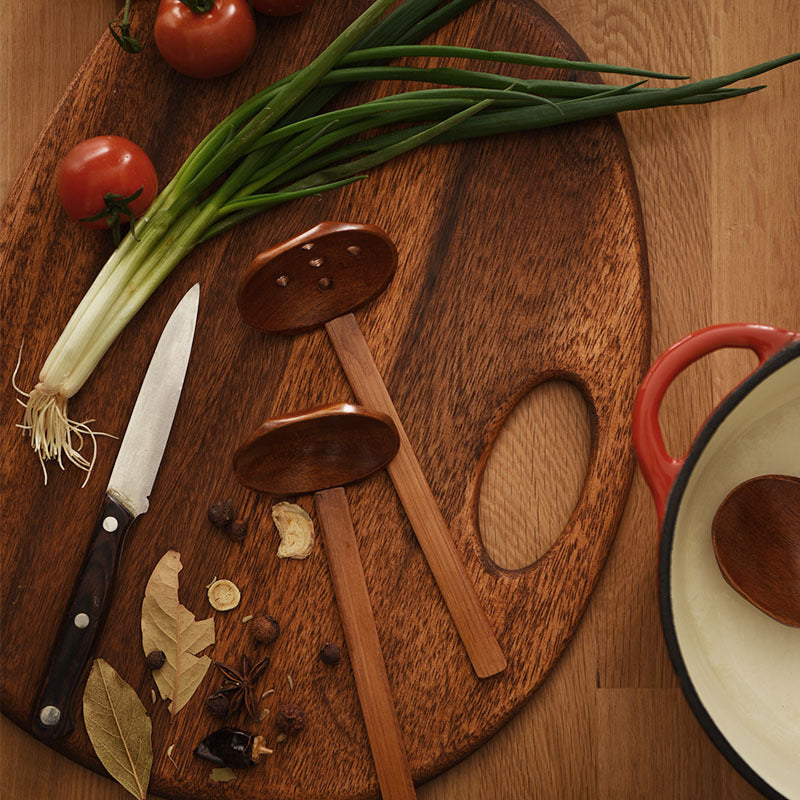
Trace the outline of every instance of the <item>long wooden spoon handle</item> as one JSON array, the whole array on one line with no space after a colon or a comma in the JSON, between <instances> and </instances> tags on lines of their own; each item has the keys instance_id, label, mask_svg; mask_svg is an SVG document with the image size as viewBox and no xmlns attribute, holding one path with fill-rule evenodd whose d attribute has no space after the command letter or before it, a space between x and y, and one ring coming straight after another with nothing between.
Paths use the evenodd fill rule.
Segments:
<instances>
[{"instance_id":1,"label":"long wooden spoon handle","mask_svg":"<svg viewBox=\"0 0 800 800\"><path fill-rule=\"evenodd\" d=\"M346 496L342 487L318 492L314 495L315 505L321 527L325 549L366 728L383 800L405 800L416 797L401 730L397 717L363 571Z\"/></svg>"},{"instance_id":2,"label":"long wooden spoon handle","mask_svg":"<svg viewBox=\"0 0 800 800\"><path fill-rule=\"evenodd\" d=\"M359 403L371 409L385 413L393 420L400 436L400 450L387 469L477 675L482 678L503 672L507 663L490 623L481 605L447 526L361 331L352 314L347 314L326 323L326 330Z\"/></svg>"}]
</instances>

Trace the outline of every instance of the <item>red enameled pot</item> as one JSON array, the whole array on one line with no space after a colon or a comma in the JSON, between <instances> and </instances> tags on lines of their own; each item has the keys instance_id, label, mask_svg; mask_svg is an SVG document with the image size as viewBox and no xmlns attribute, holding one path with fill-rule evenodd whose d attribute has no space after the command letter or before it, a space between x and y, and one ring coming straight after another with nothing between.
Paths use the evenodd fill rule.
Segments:
<instances>
[{"instance_id":1,"label":"red enameled pot","mask_svg":"<svg viewBox=\"0 0 800 800\"><path fill-rule=\"evenodd\" d=\"M634 412L633 433L637 457L655 499L661 530L659 549L659 592L662 625L671 660L692 710L717 747L752 785L769 798L800 800L800 629L781 624L755 608L726 583L717 565L712 548L712 522L717 509L731 490L749 478L766 474L800 475L800 334L761 325L733 324L710 327L691 334L669 348L653 365L640 387ZM658 421L658 411L667 388L683 369L713 351L728 347L749 348L757 354L760 365L713 410L684 458L673 458L666 452Z\"/></svg>"}]
</instances>

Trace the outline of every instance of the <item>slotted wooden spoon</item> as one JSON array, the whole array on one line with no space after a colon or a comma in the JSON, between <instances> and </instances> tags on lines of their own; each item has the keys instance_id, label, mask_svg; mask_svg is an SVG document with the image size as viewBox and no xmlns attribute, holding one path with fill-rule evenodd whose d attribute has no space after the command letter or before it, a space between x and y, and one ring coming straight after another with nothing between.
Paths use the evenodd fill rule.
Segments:
<instances>
[{"instance_id":1,"label":"slotted wooden spoon","mask_svg":"<svg viewBox=\"0 0 800 800\"><path fill-rule=\"evenodd\" d=\"M722 503L715 516L712 529L714 551L722 573L732 587L760 610L786 625L800 627L800 478L782 475L765 475L746 481L735 488Z\"/></svg>"},{"instance_id":2,"label":"slotted wooden spoon","mask_svg":"<svg viewBox=\"0 0 800 800\"><path fill-rule=\"evenodd\" d=\"M389 418L353 405L344 404L327 406L267 420L234 454L234 470L240 481L250 488L275 495L314 493L314 500L369 741L383 800L407 800L416 796L375 623L345 491L342 486L362 479L385 466L397 453L399 442L397 431Z\"/></svg>"},{"instance_id":3,"label":"slotted wooden spoon","mask_svg":"<svg viewBox=\"0 0 800 800\"><path fill-rule=\"evenodd\" d=\"M399 452L387 469L477 675L486 678L504 670L507 662L468 575L392 401L352 311L380 295L391 281L397 264L397 251L391 239L377 226L350 223L324 222L300 235L259 254L249 266L240 283L237 304L244 319L252 326L271 333L296 334L324 325L358 401L387 415L393 422L399 436Z\"/></svg>"}]
</instances>

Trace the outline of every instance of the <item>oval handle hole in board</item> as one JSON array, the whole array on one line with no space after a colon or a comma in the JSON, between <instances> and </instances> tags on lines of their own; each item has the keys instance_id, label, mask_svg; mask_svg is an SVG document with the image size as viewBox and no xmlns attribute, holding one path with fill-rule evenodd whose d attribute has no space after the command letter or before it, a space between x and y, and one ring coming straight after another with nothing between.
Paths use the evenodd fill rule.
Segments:
<instances>
[{"instance_id":1,"label":"oval handle hole in board","mask_svg":"<svg viewBox=\"0 0 800 800\"><path fill-rule=\"evenodd\" d=\"M574 385L564 380L548 380L538 385L519 402L504 423L492 447L481 483L478 510L480 535L488 554L499 567L507 569L521 569L535 562L547 551L566 525L578 501L588 473L591 442L590 415L584 397Z\"/></svg>"}]
</instances>

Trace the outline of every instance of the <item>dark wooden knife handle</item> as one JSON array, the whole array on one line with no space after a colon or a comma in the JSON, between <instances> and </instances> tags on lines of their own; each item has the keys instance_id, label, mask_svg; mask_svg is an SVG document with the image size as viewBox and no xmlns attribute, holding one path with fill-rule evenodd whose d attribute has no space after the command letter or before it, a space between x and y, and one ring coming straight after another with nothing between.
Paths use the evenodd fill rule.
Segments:
<instances>
[{"instance_id":1,"label":"dark wooden knife handle","mask_svg":"<svg viewBox=\"0 0 800 800\"><path fill-rule=\"evenodd\" d=\"M49 668L31 716L31 732L39 740L61 739L73 730L75 723L74 708L74 695L86 672L96 638L104 622L125 534L135 517L115 499L106 496L83 566L53 649Z\"/></svg>"}]
</instances>

